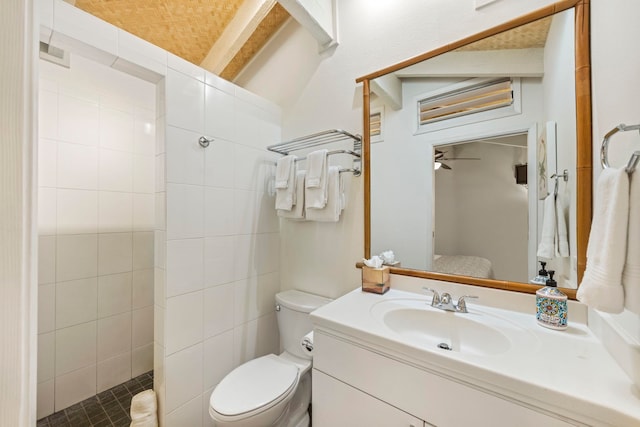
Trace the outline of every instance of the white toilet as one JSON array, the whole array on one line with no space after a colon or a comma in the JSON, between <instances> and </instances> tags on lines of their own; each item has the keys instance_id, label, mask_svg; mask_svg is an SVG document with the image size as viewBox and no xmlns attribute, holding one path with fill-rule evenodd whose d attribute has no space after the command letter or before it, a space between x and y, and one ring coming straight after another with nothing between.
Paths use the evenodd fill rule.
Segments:
<instances>
[{"instance_id":1,"label":"white toilet","mask_svg":"<svg viewBox=\"0 0 640 427\"><path fill-rule=\"evenodd\" d=\"M270 354L250 361L238 367L228 374L215 388L210 398L209 412L216 426L221 427L231 426L236 427L307 427L310 421L307 409L311 400L311 355L304 351L301 344L302 338L313 329L308 313L332 300L294 290L290 290L276 294L276 308L281 347L284 351L279 355Z\"/></svg>"}]
</instances>

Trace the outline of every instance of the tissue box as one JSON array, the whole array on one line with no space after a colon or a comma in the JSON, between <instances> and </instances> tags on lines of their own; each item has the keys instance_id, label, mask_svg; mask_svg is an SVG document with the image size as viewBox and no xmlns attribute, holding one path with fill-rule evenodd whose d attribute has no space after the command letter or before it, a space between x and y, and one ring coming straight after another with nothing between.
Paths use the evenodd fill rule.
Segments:
<instances>
[{"instance_id":1,"label":"tissue box","mask_svg":"<svg viewBox=\"0 0 640 427\"><path fill-rule=\"evenodd\" d=\"M389 267L384 266L380 268L375 268L364 266L362 268L362 291L383 294L389 290L390 286L390 278Z\"/></svg>"}]
</instances>

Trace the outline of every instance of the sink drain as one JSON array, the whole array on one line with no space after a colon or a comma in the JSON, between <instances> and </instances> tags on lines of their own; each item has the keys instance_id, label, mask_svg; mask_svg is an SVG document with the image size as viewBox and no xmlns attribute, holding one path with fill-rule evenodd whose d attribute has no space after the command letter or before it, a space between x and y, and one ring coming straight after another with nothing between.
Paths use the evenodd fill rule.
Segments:
<instances>
[{"instance_id":1,"label":"sink drain","mask_svg":"<svg viewBox=\"0 0 640 427\"><path fill-rule=\"evenodd\" d=\"M440 343L436 346L439 348L444 350L448 350L451 351L452 349L448 344L444 343Z\"/></svg>"}]
</instances>

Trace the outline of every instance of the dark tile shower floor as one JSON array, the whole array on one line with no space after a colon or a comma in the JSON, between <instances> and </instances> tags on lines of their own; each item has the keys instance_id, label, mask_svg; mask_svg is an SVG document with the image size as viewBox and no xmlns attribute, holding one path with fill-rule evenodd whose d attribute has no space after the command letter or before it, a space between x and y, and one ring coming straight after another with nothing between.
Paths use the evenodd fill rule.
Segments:
<instances>
[{"instance_id":1,"label":"dark tile shower floor","mask_svg":"<svg viewBox=\"0 0 640 427\"><path fill-rule=\"evenodd\" d=\"M79 426L109 427L113 426L120 427L128 427L131 421L129 413L132 397L142 391L153 388L153 370L117 386L42 419L37 422L37 427L74 427Z\"/></svg>"}]
</instances>

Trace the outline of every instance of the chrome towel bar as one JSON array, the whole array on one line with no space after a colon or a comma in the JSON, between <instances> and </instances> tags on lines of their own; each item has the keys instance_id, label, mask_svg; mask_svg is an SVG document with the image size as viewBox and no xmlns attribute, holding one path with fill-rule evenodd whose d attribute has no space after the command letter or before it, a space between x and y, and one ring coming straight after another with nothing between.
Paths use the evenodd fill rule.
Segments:
<instances>
[{"instance_id":1,"label":"chrome towel bar","mask_svg":"<svg viewBox=\"0 0 640 427\"><path fill-rule=\"evenodd\" d=\"M608 147L610 138L618 132L633 131L637 130L640 131L640 124L628 126L624 124L621 124L611 130L605 135L601 145L600 158L602 167L605 169L610 167L608 157ZM635 151L631 156L624 170L629 174L634 172L637 165L640 160L640 151Z\"/></svg>"},{"instance_id":2,"label":"chrome towel bar","mask_svg":"<svg viewBox=\"0 0 640 427\"><path fill-rule=\"evenodd\" d=\"M349 169L342 169L341 172L352 172L354 176L361 176L361 170L362 139L360 135L355 135L343 130L337 129L333 129L293 139L291 140L268 146L268 150L284 155L287 155L294 151L307 149L347 140L353 141L353 150L341 149L332 150L327 152L328 156L339 154L347 154L354 157L353 163L353 167ZM306 156L297 158L298 161L305 160Z\"/></svg>"}]
</instances>

